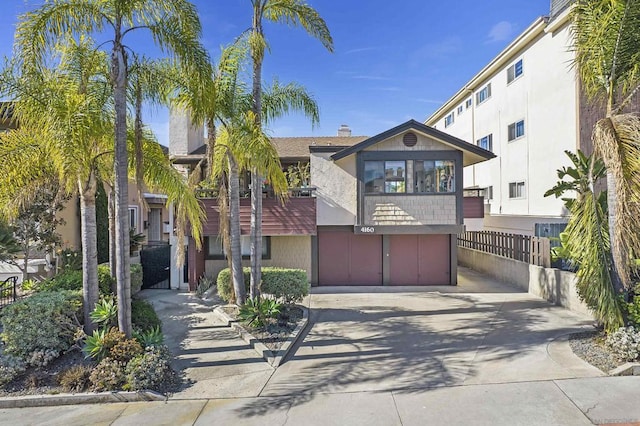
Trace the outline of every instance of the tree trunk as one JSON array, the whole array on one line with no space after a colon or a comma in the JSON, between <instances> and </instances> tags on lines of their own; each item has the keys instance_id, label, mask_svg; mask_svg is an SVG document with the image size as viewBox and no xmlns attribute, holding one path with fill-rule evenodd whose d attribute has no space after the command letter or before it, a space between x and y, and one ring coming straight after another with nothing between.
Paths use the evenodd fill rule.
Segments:
<instances>
[{"instance_id":1,"label":"tree trunk","mask_svg":"<svg viewBox=\"0 0 640 426\"><path fill-rule=\"evenodd\" d=\"M620 253L620 245L615 243L617 242L615 230L617 217L616 189L616 178L614 174L608 171L607 174L607 195L608 221L610 244L612 256L610 275L614 290L617 295L621 295L625 293L623 281L620 275L619 267L617 264L616 259L620 259L624 254Z\"/></svg>"},{"instance_id":2,"label":"tree trunk","mask_svg":"<svg viewBox=\"0 0 640 426\"><path fill-rule=\"evenodd\" d=\"M127 100L126 96L127 80L127 62L124 47L121 43L121 26L122 18L118 17L115 22L116 28L111 61L111 76L114 93L115 115L115 154L114 163L115 185L115 230L116 236L115 247L116 281L118 305L118 320L119 330L128 337L132 335L131 318L131 304L129 242L128 184L127 121L126 117L127 111Z\"/></svg>"},{"instance_id":3,"label":"tree trunk","mask_svg":"<svg viewBox=\"0 0 640 426\"><path fill-rule=\"evenodd\" d=\"M79 182L81 213L82 268L83 274L83 301L84 329L86 334L91 335L95 329L95 324L91 321L90 314L94 309L99 297L98 285L97 238L96 209L96 196L97 182L92 171L85 186L83 182Z\"/></svg>"},{"instance_id":4,"label":"tree trunk","mask_svg":"<svg viewBox=\"0 0 640 426\"><path fill-rule=\"evenodd\" d=\"M242 263L241 245L240 216L239 180L238 167L234 156L228 153L229 169L229 193L230 215L230 242L231 252L232 280L234 289L236 296L236 303L240 305L246 301L246 293Z\"/></svg>"},{"instance_id":5,"label":"tree trunk","mask_svg":"<svg viewBox=\"0 0 640 426\"><path fill-rule=\"evenodd\" d=\"M115 244L115 202L115 193L113 189L109 187L108 198L108 210L109 232L109 261L110 273L112 277L116 277L116 270L115 261L116 257ZM115 282L114 282L112 290L113 294L117 294L117 290Z\"/></svg>"}]
</instances>

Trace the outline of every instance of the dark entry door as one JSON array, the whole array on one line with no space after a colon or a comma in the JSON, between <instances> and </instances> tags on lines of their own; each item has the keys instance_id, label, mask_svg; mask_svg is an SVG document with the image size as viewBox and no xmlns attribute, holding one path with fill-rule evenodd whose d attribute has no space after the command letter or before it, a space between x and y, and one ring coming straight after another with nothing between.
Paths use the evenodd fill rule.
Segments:
<instances>
[{"instance_id":1,"label":"dark entry door","mask_svg":"<svg viewBox=\"0 0 640 426\"><path fill-rule=\"evenodd\" d=\"M350 230L318 230L318 253L319 257L318 270L319 285L324 286L347 285L382 285L382 237L378 235L356 235Z\"/></svg>"}]
</instances>

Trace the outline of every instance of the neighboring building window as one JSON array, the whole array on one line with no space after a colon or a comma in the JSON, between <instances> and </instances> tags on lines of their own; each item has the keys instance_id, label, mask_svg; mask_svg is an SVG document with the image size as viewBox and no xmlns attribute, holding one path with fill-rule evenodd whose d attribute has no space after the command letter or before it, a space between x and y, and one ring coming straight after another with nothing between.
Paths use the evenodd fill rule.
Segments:
<instances>
[{"instance_id":1,"label":"neighboring building window","mask_svg":"<svg viewBox=\"0 0 640 426\"><path fill-rule=\"evenodd\" d=\"M365 192L370 194L377 193L406 193L406 162L402 160L400 161L365 161Z\"/></svg>"},{"instance_id":2,"label":"neighboring building window","mask_svg":"<svg viewBox=\"0 0 640 426\"><path fill-rule=\"evenodd\" d=\"M508 126L508 141L511 141L519 138L524 136L525 132L525 127L524 120L520 120L520 121L513 123Z\"/></svg>"},{"instance_id":3,"label":"neighboring building window","mask_svg":"<svg viewBox=\"0 0 640 426\"><path fill-rule=\"evenodd\" d=\"M523 198L526 196L525 187L525 182L511 182L513 183L509 183L509 198L514 199L519 198Z\"/></svg>"},{"instance_id":4,"label":"neighboring building window","mask_svg":"<svg viewBox=\"0 0 640 426\"><path fill-rule=\"evenodd\" d=\"M485 200L493 200L493 186L488 186L490 187L485 188L484 195Z\"/></svg>"},{"instance_id":5,"label":"neighboring building window","mask_svg":"<svg viewBox=\"0 0 640 426\"><path fill-rule=\"evenodd\" d=\"M477 140L477 145L482 148L489 151L493 152L492 139L492 134L483 137Z\"/></svg>"},{"instance_id":6,"label":"neighboring building window","mask_svg":"<svg viewBox=\"0 0 640 426\"><path fill-rule=\"evenodd\" d=\"M445 127L447 127L454 123L455 115L454 111L453 113L452 111L450 114L445 117Z\"/></svg>"},{"instance_id":7,"label":"neighboring building window","mask_svg":"<svg viewBox=\"0 0 640 426\"><path fill-rule=\"evenodd\" d=\"M460 105L457 110L458 115L462 114L463 110L463 106L461 105Z\"/></svg>"},{"instance_id":8,"label":"neighboring building window","mask_svg":"<svg viewBox=\"0 0 640 426\"><path fill-rule=\"evenodd\" d=\"M211 237L207 237L206 248L207 248L206 257L210 259L225 259L225 256L222 244L222 238L213 236ZM241 253L243 258L248 259L250 256L250 252L251 240L249 235L241 235ZM262 237L262 259L270 259L270 247L271 237Z\"/></svg>"},{"instance_id":9,"label":"neighboring building window","mask_svg":"<svg viewBox=\"0 0 640 426\"><path fill-rule=\"evenodd\" d=\"M490 83L486 85L486 86L476 93L476 104L479 104L478 105L482 103L491 97L491 83Z\"/></svg>"},{"instance_id":10,"label":"neighboring building window","mask_svg":"<svg viewBox=\"0 0 640 426\"><path fill-rule=\"evenodd\" d=\"M134 231L136 233L138 233L138 207L136 206L129 206L128 211L129 209L129 219L130 229Z\"/></svg>"},{"instance_id":11,"label":"neighboring building window","mask_svg":"<svg viewBox=\"0 0 640 426\"><path fill-rule=\"evenodd\" d=\"M507 71L508 81L506 82L510 83L517 78L522 75L523 71L523 63L522 58L508 68Z\"/></svg>"},{"instance_id":12,"label":"neighboring building window","mask_svg":"<svg viewBox=\"0 0 640 426\"><path fill-rule=\"evenodd\" d=\"M450 193L455 192L455 172L454 161L448 160L441 161L439 160L416 160L414 163L414 171L415 193Z\"/></svg>"},{"instance_id":13,"label":"neighboring building window","mask_svg":"<svg viewBox=\"0 0 640 426\"><path fill-rule=\"evenodd\" d=\"M466 109L470 108L473 104L473 100L471 97L466 100L465 105Z\"/></svg>"}]
</instances>

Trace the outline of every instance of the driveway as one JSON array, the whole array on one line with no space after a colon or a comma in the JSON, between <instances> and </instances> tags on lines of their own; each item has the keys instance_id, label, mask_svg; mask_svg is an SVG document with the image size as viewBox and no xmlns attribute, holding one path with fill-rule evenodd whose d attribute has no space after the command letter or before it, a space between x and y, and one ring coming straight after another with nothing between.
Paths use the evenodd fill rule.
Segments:
<instances>
[{"instance_id":1,"label":"driveway","mask_svg":"<svg viewBox=\"0 0 640 426\"><path fill-rule=\"evenodd\" d=\"M287 361L277 369L260 393L263 398L254 409L258 412L275 408L285 402L294 406L311 400L320 394L363 392L384 392L407 393L438 387L521 382L602 376L600 371L589 366L573 355L567 345L554 341L563 335L591 328L592 320L551 304L461 267L459 287L399 288L315 288L309 298L311 310L310 324L304 337Z\"/></svg>"}]
</instances>

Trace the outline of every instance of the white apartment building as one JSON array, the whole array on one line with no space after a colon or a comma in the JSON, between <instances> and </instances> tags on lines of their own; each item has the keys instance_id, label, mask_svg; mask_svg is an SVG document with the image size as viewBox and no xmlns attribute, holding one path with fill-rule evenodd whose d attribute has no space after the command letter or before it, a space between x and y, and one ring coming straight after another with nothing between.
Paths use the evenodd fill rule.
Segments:
<instances>
[{"instance_id":1,"label":"white apartment building","mask_svg":"<svg viewBox=\"0 0 640 426\"><path fill-rule=\"evenodd\" d=\"M560 199L542 195L557 182L557 169L571 164L564 150L575 151L579 148L590 153L590 128L595 112L581 100L579 83L572 65L570 16L566 1L552 1L551 17L540 17L425 121L428 125L492 151L497 157L464 169L464 189L484 189L487 204L485 218L465 220L467 230L490 230L530 235L548 235L553 223L566 223L568 213Z\"/></svg>"}]
</instances>

